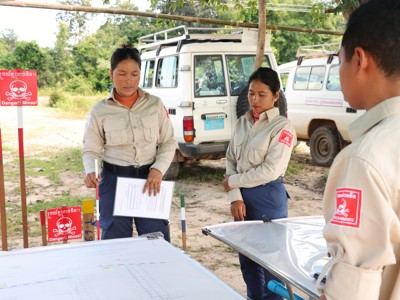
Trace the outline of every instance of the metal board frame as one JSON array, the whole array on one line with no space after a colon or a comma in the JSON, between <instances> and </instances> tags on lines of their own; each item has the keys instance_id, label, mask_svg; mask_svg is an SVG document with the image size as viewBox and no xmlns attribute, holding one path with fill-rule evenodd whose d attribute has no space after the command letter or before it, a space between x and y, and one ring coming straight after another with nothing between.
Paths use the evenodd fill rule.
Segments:
<instances>
[{"instance_id":1,"label":"metal board frame","mask_svg":"<svg viewBox=\"0 0 400 300\"><path fill-rule=\"evenodd\" d=\"M320 295L318 288L315 283L314 273L319 273L328 260L326 243L322 235L322 230L325 223L322 216L312 216L310 217L302 217L278 219L271 222L255 221L233 222L208 226L202 229L204 234L209 235L230 246L236 250L259 264L270 271L283 281L286 285L290 295L292 285L296 287L311 297L311 299L319 299Z\"/></svg>"}]
</instances>

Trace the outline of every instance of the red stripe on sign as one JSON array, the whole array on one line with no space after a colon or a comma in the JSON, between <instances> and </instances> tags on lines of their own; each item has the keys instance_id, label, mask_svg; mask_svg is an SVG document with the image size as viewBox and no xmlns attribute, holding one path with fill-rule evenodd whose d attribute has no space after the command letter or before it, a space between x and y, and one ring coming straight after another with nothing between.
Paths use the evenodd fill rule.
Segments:
<instances>
[{"instance_id":1,"label":"red stripe on sign","mask_svg":"<svg viewBox=\"0 0 400 300\"><path fill-rule=\"evenodd\" d=\"M45 210L41 210L40 213L40 221L41 225L46 225L46 223Z\"/></svg>"},{"instance_id":2,"label":"red stripe on sign","mask_svg":"<svg viewBox=\"0 0 400 300\"><path fill-rule=\"evenodd\" d=\"M24 151L23 134L23 128L18 128L18 132L19 148L19 157L24 157Z\"/></svg>"}]
</instances>

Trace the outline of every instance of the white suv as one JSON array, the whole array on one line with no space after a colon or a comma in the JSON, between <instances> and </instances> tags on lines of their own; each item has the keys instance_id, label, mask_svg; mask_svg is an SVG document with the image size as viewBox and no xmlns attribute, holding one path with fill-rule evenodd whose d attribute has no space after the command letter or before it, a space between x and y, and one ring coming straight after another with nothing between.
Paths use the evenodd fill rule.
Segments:
<instances>
[{"instance_id":1,"label":"white suv","mask_svg":"<svg viewBox=\"0 0 400 300\"><path fill-rule=\"evenodd\" d=\"M333 160L339 151L351 142L348 132L348 125L366 111L356 110L350 107L343 97L340 84L339 75L339 63L336 55L339 48L339 44L328 44L326 45L317 45L300 47L298 51L298 61L285 64L278 67L282 72L288 72L288 76L285 91L288 108L288 117L292 122L296 130L298 140L306 141L310 148L310 152L312 159L317 165L324 166L330 166ZM336 48L334 51L324 48L328 46ZM309 58L307 57L319 56L319 58Z\"/></svg>"},{"instance_id":2,"label":"white suv","mask_svg":"<svg viewBox=\"0 0 400 300\"><path fill-rule=\"evenodd\" d=\"M173 125L178 146L174 160L166 175L169 179L174 178L178 173L180 163L187 160L210 159L224 157L238 116L242 115L248 108L247 97L237 98L246 87L248 79L253 71L257 47L257 30L249 29L233 29L219 28L207 29L181 26L145 36L139 39L138 48L141 53L142 62L141 87L150 93L160 97L168 110L171 121ZM270 36L266 35L265 54L263 65L278 70L275 57L270 46Z\"/></svg>"}]
</instances>

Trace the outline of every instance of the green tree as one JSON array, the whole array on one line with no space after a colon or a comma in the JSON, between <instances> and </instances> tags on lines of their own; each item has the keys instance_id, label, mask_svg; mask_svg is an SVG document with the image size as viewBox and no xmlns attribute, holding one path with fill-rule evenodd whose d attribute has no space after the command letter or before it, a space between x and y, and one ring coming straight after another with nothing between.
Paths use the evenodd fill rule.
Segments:
<instances>
[{"instance_id":1,"label":"green tree","mask_svg":"<svg viewBox=\"0 0 400 300\"><path fill-rule=\"evenodd\" d=\"M62 85L65 81L73 76L71 68L72 62L71 47L69 43L69 37L68 27L66 23L60 21L58 25L58 32L56 35L56 40L54 48L50 49L47 54L46 65L47 65L46 70L44 74L45 81L47 85L51 86Z\"/></svg>"},{"instance_id":2,"label":"green tree","mask_svg":"<svg viewBox=\"0 0 400 300\"><path fill-rule=\"evenodd\" d=\"M7 57L7 61L5 63L5 67L8 69L14 69L19 68L25 70L36 70L38 74L38 84L40 88L45 83L41 80L41 76L44 72L46 67L46 57L44 51L38 46L36 42L32 41L30 42L17 42L16 47L12 53Z\"/></svg>"},{"instance_id":3,"label":"green tree","mask_svg":"<svg viewBox=\"0 0 400 300\"><path fill-rule=\"evenodd\" d=\"M84 38L87 28L88 23L92 18L93 14L77 11L64 11L57 14L57 20L65 22L68 26L69 34L74 43L78 42ZM91 0L61 0L60 3L64 5L79 6L91 6Z\"/></svg>"}]
</instances>

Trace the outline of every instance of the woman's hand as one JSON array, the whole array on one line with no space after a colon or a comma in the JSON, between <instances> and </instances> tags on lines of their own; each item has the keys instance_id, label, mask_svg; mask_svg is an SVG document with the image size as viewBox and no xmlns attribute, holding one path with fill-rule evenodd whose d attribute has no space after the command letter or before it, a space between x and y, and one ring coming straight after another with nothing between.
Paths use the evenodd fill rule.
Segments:
<instances>
[{"instance_id":1,"label":"woman's hand","mask_svg":"<svg viewBox=\"0 0 400 300\"><path fill-rule=\"evenodd\" d=\"M223 179L222 183L224 187L226 192L228 192L233 189L229 186L229 176L231 176L226 174L224 179Z\"/></svg>"},{"instance_id":2,"label":"woman's hand","mask_svg":"<svg viewBox=\"0 0 400 300\"><path fill-rule=\"evenodd\" d=\"M87 174L84 180L84 184L85 184L87 188L96 188L101 180L101 176L100 176L96 178L96 176L95 172L92 172Z\"/></svg>"},{"instance_id":3,"label":"woman's hand","mask_svg":"<svg viewBox=\"0 0 400 300\"><path fill-rule=\"evenodd\" d=\"M143 193L145 193L147 189L148 191L149 196L155 195L153 196L156 196L159 192L160 194L160 190L162 179L162 173L158 170L154 168L152 168L149 173L145 184L143 189Z\"/></svg>"},{"instance_id":4,"label":"woman's hand","mask_svg":"<svg viewBox=\"0 0 400 300\"><path fill-rule=\"evenodd\" d=\"M241 200L237 200L233 202L231 202L231 213L235 219L235 220L240 221L244 221L244 219L246 215L246 208L244 202Z\"/></svg>"}]
</instances>

